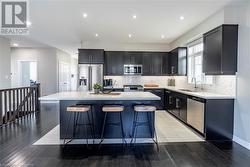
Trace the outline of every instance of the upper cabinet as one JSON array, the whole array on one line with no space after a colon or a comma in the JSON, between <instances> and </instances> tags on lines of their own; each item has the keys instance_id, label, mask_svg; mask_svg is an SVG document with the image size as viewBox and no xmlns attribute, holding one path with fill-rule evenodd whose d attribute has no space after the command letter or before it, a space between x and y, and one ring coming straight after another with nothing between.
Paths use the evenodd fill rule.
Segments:
<instances>
[{"instance_id":1,"label":"upper cabinet","mask_svg":"<svg viewBox=\"0 0 250 167\"><path fill-rule=\"evenodd\" d=\"M203 35L204 44L203 61L203 72L207 75L234 75L237 71L237 60L238 38L238 25L222 25L208 32Z\"/></svg>"},{"instance_id":2,"label":"upper cabinet","mask_svg":"<svg viewBox=\"0 0 250 167\"><path fill-rule=\"evenodd\" d=\"M166 72L169 70L163 70L164 66L165 68L165 64L162 59L168 56L168 53L164 52L144 52L143 55L143 59L142 57L143 63L143 75L149 76L152 75L163 75L165 71ZM166 61L168 61L167 59Z\"/></svg>"},{"instance_id":3,"label":"upper cabinet","mask_svg":"<svg viewBox=\"0 0 250 167\"><path fill-rule=\"evenodd\" d=\"M123 69L124 61L124 52L122 51L105 51L105 58L104 69L105 75L123 75L124 73Z\"/></svg>"},{"instance_id":4,"label":"upper cabinet","mask_svg":"<svg viewBox=\"0 0 250 167\"><path fill-rule=\"evenodd\" d=\"M187 75L187 48L185 47L179 47L175 49L170 52L169 61L169 74L174 75Z\"/></svg>"},{"instance_id":5,"label":"upper cabinet","mask_svg":"<svg viewBox=\"0 0 250 167\"><path fill-rule=\"evenodd\" d=\"M78 57L78 63L81 64L103 64L104 62L104 50L102 49L78 49L79 54Z\"/></svg>"},{"instance_id":6,"label":"upper cabinet","mask_svg":"<svg viewBox=\"0 0 250 167\"><path fill-rule=\"evenodd\" d=\"M125 51L124 54L124 64L142 64L142 58L143 52L129 51Z\"/></svg>"}]
</instances>

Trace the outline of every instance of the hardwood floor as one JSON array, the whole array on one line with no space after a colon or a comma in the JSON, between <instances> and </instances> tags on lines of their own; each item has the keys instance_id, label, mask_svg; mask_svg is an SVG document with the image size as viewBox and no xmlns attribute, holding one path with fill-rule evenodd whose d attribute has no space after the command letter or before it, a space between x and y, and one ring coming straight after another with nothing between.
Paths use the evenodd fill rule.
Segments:
<instances>
[{"instance_id":1,"label":"hardwood floor","mask_svg":"<svg viewBox=\"0 0 250 167\"><path fill-rule=\"evenodd\" d=\"M34 146L33 143L44 135L58 124L58 109L56 104L47 104L42 106L41 112L26 118L16 123L0 128L0 167L7 166L15 166L19 167L24 166L32 167L41 166L51 167L60 166L68 166L72 167L77 166L107 167L116 166L132 167L137 166L147 167L156 166L173 167L180 166L189 166L212 167L210 166L226 167L230 166L241 167L249 166L250 162L250 151L235 143L210 143L206 142L188 143L168 143L160 144L160 151L158 152L154 145L148 144L142 144L135 147L128 147L125 149L120 145L103 145L99 151L97 146L89 146L89 149L82 145L52 146Z\"/></svg>"}]
</instances>

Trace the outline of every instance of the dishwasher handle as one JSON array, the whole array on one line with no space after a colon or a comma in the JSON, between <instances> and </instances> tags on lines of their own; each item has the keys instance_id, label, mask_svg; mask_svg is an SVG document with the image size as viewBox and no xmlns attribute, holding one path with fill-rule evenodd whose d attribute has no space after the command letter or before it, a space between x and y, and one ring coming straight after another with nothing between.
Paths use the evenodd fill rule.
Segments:
<instances>
[{"instance_id":1,"label":"dishwasher handle","mask_svg":"<svg viewBox=\"0 0 250 167\"><path fill-rule=\"evenodd\" d=\"M192 96L188 98L190 98L190 99L203 103L205 102L205 100L201 98Z\"/></svg>"}]
</instances>

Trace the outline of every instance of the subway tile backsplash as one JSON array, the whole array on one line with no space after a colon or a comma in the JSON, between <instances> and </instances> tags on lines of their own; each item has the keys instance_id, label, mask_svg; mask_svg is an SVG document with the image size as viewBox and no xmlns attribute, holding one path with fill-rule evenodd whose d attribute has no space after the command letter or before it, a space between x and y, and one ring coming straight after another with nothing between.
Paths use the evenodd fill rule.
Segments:
<instances>
[{"instance_id":1,"label":"subway tile backsplash","mask_svg":"<svg viewBox=\"0 0 250 167\"><path fill-rule=\"evenodd\" d=\"M175 79L175 86L181 88L187 88L191 89L195 86L191 84L188 84L186 76L105 76L106 79L110 78L111 80L112 78L115 84L114 87L123 87L123 85L130 84L134 84L143 85L147 83L154 83L159 85L160 86L167 86L168 84L168 79L173 78ZM236 76L225 76L220 75L222 76L214 76L214 84L210 85L205 85L201 86L203 87L204 91L209 92L223 94L235 95L236 91ZM198 84L199 88L201 85Z\"/></svg>"}]
</instances>

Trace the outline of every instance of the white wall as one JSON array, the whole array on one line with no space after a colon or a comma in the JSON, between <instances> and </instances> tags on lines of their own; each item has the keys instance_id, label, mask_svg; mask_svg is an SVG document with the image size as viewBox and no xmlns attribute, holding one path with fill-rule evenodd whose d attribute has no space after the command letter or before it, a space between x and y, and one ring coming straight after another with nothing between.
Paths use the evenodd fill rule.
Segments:
<instances>
[{"instance_id":1,"label":"white wall","mask_svg":"<svg viewBox=\"0 0 250 167\"><path fill-rule=\"evenodd\" d=\"M57 54L56 49L52 48L12 48L11 51L11 70L13 75L12 78L12 86L18 86L18 61L22 61L26 60L31 61L37 61L38 75L38 82L42 83L41 84L41 87L42 95L46 95L51 94L57 92L58 89L57 84Z\"/></svg>"},{"instance_id":2,"label":"white wall","mask_svg":"<svg viewBox=\"0 0 250 167\"><path fill-rule=\"evenodd\" d=\"M238 61L238 71L236 77L236 95L234 115L234 140L244 146L250 149L250 95L250 59L250 1L241 2L233 3L227 6L219 12L212 16L196 27L186 33L170 44L171 48L175 48L176 46L180 46L184 45L194 38L213 28L222 24L239 24ZM216 79L220 83L224 83L220 89L224 89L223 85L228 87L228 80L222 77Z\"/></svg>"},{"instance_id":3,"label":"white wall","mask_svg":"<svg viewBox=\"0 0 250 167\"><path fill-rule=\"evenodd\" d=\"M7 88L11 87L11 66L10 49L10 43L9 39L4 38L0 37L0 89L3 88Z\"/></svg>"},{"instance_id":4,"label":"white wall","mask_svg":"<svg viewBox=\"0 0 250 167\"><path fill-rule=\"evenodd\" d=\"M250 149L250 130L249 132L250 126L250 65L249 67L250 61L250 1L246 4L242 4L238 5L230 6L225 9L225 23L235 23L239 24L238 53L238 69L237 78L236 85L237 83L236 92L235 110L234 119L234 140L244 146Z\"/></svg>"},{"instance_id":5,"label":"white wall","mask_svg":"<svg viewBox=\"0 0 250 167\"><path fill-rule=\"evenodd\" d=\"M210 30L224 23L224 10L220 10L222 11L219 11L198 25L181 36L172 42L170 44L170 48L173 49L180 46L186 46L186 44L200 37L202 37L202 34L209 31Z\"/></svg>"}]
</instances>

